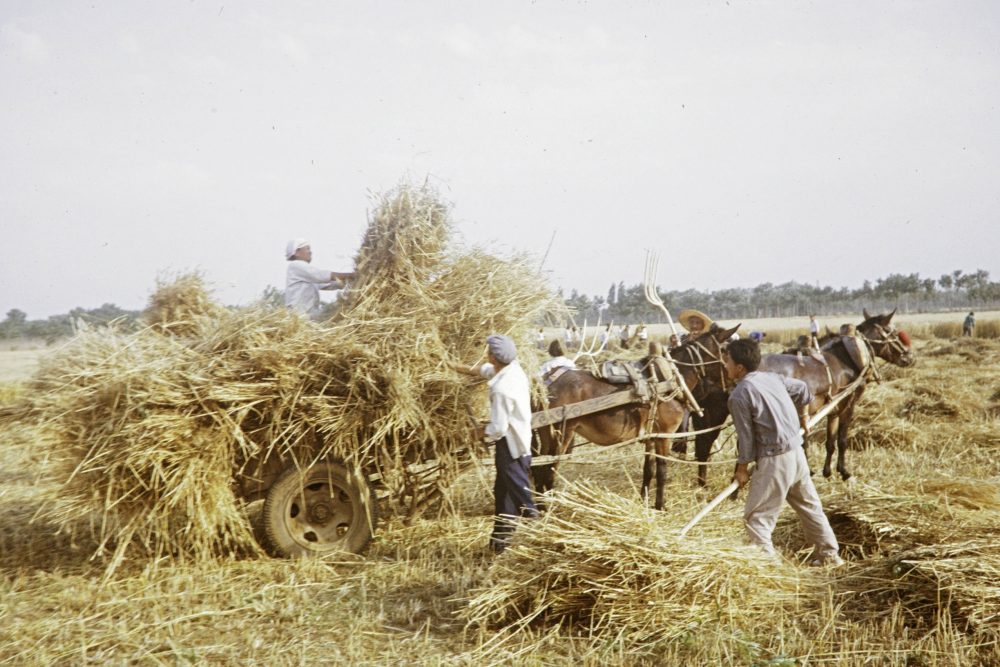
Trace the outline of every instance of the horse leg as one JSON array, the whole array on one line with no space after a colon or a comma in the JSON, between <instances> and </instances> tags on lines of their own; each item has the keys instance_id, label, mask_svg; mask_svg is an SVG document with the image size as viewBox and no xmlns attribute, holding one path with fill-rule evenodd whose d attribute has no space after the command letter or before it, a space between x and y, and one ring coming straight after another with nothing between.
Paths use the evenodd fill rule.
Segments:
<instances>
[{"instance_id":1,"label":"horse leg","mask_svg":"<svg viewBox=\"0 0 1000 667\"><path fill-rule=\"evenodd\" d=\"M649 495L649 490L650 482L653 476L653 468L654 464L653 447L652 443L647 443L645 447L641 495L643 501L647 503Z\"/></svg>"},{"instance_id":2,"label":"horse leg","mask_svg":"<svg viewBox=\"0 0 1000 667\"><path fill-rule=\"evenodd\" d=\"M718 392L711 395L704 405L705 413L702 417L693 416L693 430L701 430L718 426L725 422L729 414L727 401L729 397L724 393ZM704 488L707 484L707 465L713 445L721 432L717 429L695 436L695 452L696 458L699 463L698 470L698 485Z\"/></svg>"},{"instance_id":3,"label":"horse leg","mask_svg":"<svg viewBox=\"0 0 1000 667\"><path fill-rule=\"evenodd\" d=\"M840 426L838 430L838 452L837 469L840 474L843 481L849 480L852 475L847 469L846 462L847 436L849 428L853 419L853 415L855 404L853 398L840 417Z\"/></svg>"},{"instance_id":4,"label":"horse leg","mask_svg":"<svg viewBox=\"0 0 1000 667\"><path fill-rule=\"evenodd\" d=\"M554 427L543 427L534 432L532 440L533 456L546 456L555 454L557 448L555 431ZM541 494L553 488L555 464L545 464L538 466L533 466L530 471L535 491Z\"/></svg>"},{"instance_id":5,"label":"horse leg","mask_svg":"<svg viewBox=\"0 0 1000 667\"><path fill-rule=\"evenodd\" d=\"M713 432L700 434L695 438L695 450L696 458L699 463L697 473L697 482L700 487L705 487L707 484L707 463L711 450L711 448L718 435L717 431Z\"/></svg>"},{"instance_id":6,"label":"horse leg","mask_svg":"<svg viewBox=\"0 0 1000 667\"><path fill-rule=\"evenodd\" d=\"M568 425L564 434L554 427L542 428L538 430L538 454L543 455L552 455L561 456L568 453L572 448L572 443L575 433L575 425ZM531 473L535 491L540 495L554 488L555 473L558 467L558 460L552 463L531 467ZM544 510L544 502L537 502L540 510ZM533 453L535 449L535 438L533 438Z\"/></svg>"},{"instance_id":7,"label":"horse leg","mask_svg":"<svg viewBox=\"0 0 1000 667\"><path fill-rule=\"evenodd\" d=\"M823 477L830 478L832 474L831 467L831 463L837 438L837 434L839 422L839 413L836 410L827 417L826 450L825 463L823 469Z\"/></svg>"},{"instance_id":8,"label":"horse leg","mask_svg":"<svg viewBox=\"0 0 1000 667\"><path fill-rule=\"evenodd\" d=\"M665 458L668 452L668 441L663 439L655 441L654 449L656 454L656 483L657 481L655 510L662 510L664 502L664 494L666 482L666 471L667 462Z\"/></svg>"},{"instance_id":9,"label":"horse leg","mask_svg":"<svg viewBox=\"0 0 1000 667\"><path fill-rule=\"evenodd\" d=\"M684 458L687 454L689 439L686 438L674 440L670 450L680 457ZM682 420L680 428L682 432L688 431L688 425L692 415L688 412L685 412L684 418Z\"/></svg>"}]
</instances>

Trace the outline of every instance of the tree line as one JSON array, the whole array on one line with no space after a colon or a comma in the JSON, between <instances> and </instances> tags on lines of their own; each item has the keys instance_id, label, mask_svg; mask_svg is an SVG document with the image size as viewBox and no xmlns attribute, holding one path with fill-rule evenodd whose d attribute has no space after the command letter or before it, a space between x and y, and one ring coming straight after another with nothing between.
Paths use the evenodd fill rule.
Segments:
<instances>
[{"instance_id":1,"label":"tree line","mask_svg":"<svg viewBox=\"0 0 1000 667\"><path fill-rule=\"evenodd\" d=\"M780 284L765 283L749 288L729 288L711 291L657 289L657 292L674 317L681 309L691 308L703 311L714 319L725 320L777 317L805 317L809 315L860 314L865 308L872 312L898 308L899 312L929 312L956 309L992 308L1000 304L1000 282L991 281L988 271L980 269L970 273L957 270L934 279L921 277L919 273L891 274L875 281L865 280L861 287L854 289L814 285L792 281ZM576 311L577 324L603 322L660 322L666 318L646 301L644 284L627 285L621 281L610 285L607 295L586 296L573 290L565 302Z\"/></svg>"},{"instance_id":2,"label":"tree line","mask_svg":"<svg viewBox=\"0 0 1000 667\"><path fill-rule=\"evenodd\" d=\"M918 274L891 274L874 282L867 280L857 289L822 287L793 281L777 285L764 283L751 288L731 288L709 291L691 289L663 291L658 288L658 294L673 315L685 308L698 309L718 320L860 313L865 308L872 312L898 308L900 312L923 312L959 309L991 308L1000 305L1000 282L990 281L990 272L980 269L969 274L958 269L937 279L923 278ZM122 309L110 302L93 309L75 308L68 313L35 320L28 319L28 313L16 308L9 310L0 325L0 339L29 337L53 340L71 335L81 326L103 326L115 320L129 327L138 323L142 311ZM574 310L577 324L603 322L660 322L664 316L646 301L644 284L627 285L621 281L610 285L607 295L585 296L574 290L563 300ZM259 303L281 307L284 293L270 285L261 296ZM336 304L328 304L328 309L333 310Z\"/></svg>"}]
</instances>

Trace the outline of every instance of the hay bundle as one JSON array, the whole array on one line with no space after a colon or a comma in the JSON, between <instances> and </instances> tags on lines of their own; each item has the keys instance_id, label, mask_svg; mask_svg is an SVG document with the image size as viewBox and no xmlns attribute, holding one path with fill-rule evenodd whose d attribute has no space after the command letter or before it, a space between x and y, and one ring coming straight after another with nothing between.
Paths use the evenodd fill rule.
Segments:
<instances>
[{"instance_id":1,"label":"hay bundle","mask_svg":"<svg viewBox=\"0 0 1000 667\"><path fill-rule=\"evenodd\" d=\"M868 558L884 556L866 563L840 582L840 587L851 601L846 607L862 616L885 615L898 603L912 616L931 626L942 609L949 609L952 618L966 623L976 631L996 622L1000 610L1000 588L997 584L1000 562L1000 481L946 477L934 477L927 479L897 479L886 482L880 487L865 486L824 499L824 506L843 545ZM786 519L779 526L775 537L795 529Z\"/></svg>"},{"instance_id":2,"label":"hay bundle","mask_svg":"<svg viewBox=\"0 0 1000 667\"><path fill-rule=\"evenodd\" d=\"M218 317L224 309L213 301L206 287L204 279L200 272L195 271L174 276L162 275L157 278L156 287L143 313L143 319L150 325L164 333L180 336L188 336L197 333L196 319L203 317Z\"/></svg>"},{"instance_id":3,"label":"hay bundle","mask_svg":"<svg viewBox=\"0 0 1000 667\"><path fill-rule=\"evenodd\" d=\"M579 483L552 494L549 513L542 519L520 523L512 546L496 562L491 570L492 585L475 592L464 615L469 622L491 625L525 623L570 624L592 633L627 637L630 647L674 637L717 623L732 629L749 629L759 616L777 612L792 602L801 585L796 570L778 564L753 547L739 545L738 521L710 519L698 527L703 536L714 525L714 537L686 540L675 538L681 524L667 512L655 512L632 500Z\"/></svg>"},{"instance_id":4,"label":"hay bundle","mask_svg":"<svg viewBox=\"0 0 1000 667\"><path fill-rule=\"evenodd\" d=\"M211 556L220 547L229 550L253 544L231 487L234 438L220 436L218 425L199 400L200 388L210 380L203 372L208 360L174 339L147 329L131 335L112 330L82 332L71 345L42 365L32 385L32 414L42 422L39 432L64 480L50 515L67 528L82 518L96 518L100 525L101 547L115 546L112 568L116 567L133 541L145 547L151 554L186 553L198 557Z\"/></svg>"},{"instance_id":5,"label":"hay bundle","mask_svg":"<svg viewBox=\"0 0 1000 667\"><path fill-rule=\"evenodd\" d=\"M927 479L895 477L876 485L858 485L854 488L834 494L823 500L824 510L846 530L853 524L853 536L869 549L895 554L908 549L929 544L943 544L992 535L1000 536L1000 480L987 480L947 477L932 477Z\"/></svg>"},{"instance_id":6,"label":"hay bundle","mask_svg":"<svg viewBox=\"0 0 1000 667\"><path fill-rule=\"evenodd\" d=\"M259 307L232 312L212 303L198 277L186 276L176 285L162 284L151 300L150 317L157 325L130 335L108 330L79 337L42 367L34 382L33 414L54 434L48 440L64 482L51 512L62 525L97 515L105 543L117 545L112 569L132 545L152 553L200 557L254 547L232 480L257 462L273 457L306 465L317 459L336 458L369 473L378 473L395 508L416 512L446 486L469 457L470 425L485 412L484 388L466 382L446 368L445 359L472 361L480 356L484 337L493 330L506 331L518 341L527 367L535 365L529 333L557 301L522 258L503 260L478 251L461 254L448 246L450 223L446 208L431 189L402 186L385 197L373 217L358 260L359 284L333 319L320 325L286 312ZM436 475L412 472L408 464L434 460Z\"/></svg>"}]
</instances>

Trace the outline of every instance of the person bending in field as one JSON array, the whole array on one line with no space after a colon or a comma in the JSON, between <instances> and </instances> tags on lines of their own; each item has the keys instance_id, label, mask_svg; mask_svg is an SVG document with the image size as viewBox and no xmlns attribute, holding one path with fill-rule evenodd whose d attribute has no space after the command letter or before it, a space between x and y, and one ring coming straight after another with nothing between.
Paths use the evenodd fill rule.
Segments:
<instances>
[{"instance_id":1,"label":"person bending in field","mask_svg":"<svg viewBox=\"0 0 1000 667\"><path fill-rule=\"evenodd\" d=\"M311 267L312 253L308 240L297 238L287 242L285 255L288 262L286 274L285 304L289 309L312 318L318 317L320 310L319 290L336 290L344 287L344 281L350 280L356 277L355 273L340 273Z\"/></svg>"},{"instance_id":2,"label":"person bending in field","mask_svg":"<svg viewBox=\"0 0 1000 667\"><path fill-rule=\"evenodd\" d=\"M826 516L811 478L799 426L807 433L808 406L814 397L805 382L758 369L760 361L759 345L750 339L729 343L723 354L723 363L730 378L736 383L728 402L738 440L738 461L733 479L742 488L750 479L749 463L756 463L744 510L744 523L749 540L768 554L775 554L771 536L785 500L796 511L802 524L806 538L814 547L811 565L842 565L838 543Z\"/></svg>"},{"instance_id":3,"label":"person bending in field","mask_svg":"<svg viewBox=\"0 0 1000 667\"><path fill-rule=\"evenodd\" d=\"M490 421L476 434L488 445L496 445L495 457L496 477L494 486L495 504L495 520L490 546L494 552L501 553L508 545L514 530L513 519L517 517L535 517L538 513L533 499L529 475L531 464L531 417L529 380L517 360L517 351L513 340L506 336L494 334L487 338L488 363L470 368L454 363L448 364L455 370L471 376L489 379Z\"/></svg>"},{"instance_id":4,"label":"person bending in field","mask_svg":"<svg viewBox=\"0 0 1000 667\"><path fill-rule=\"evenodd\" d=\"M970 311L963 321L963 337L972 337L974 334L975 325L975 321L974 312Z\"/></svg>"}]
</instances>

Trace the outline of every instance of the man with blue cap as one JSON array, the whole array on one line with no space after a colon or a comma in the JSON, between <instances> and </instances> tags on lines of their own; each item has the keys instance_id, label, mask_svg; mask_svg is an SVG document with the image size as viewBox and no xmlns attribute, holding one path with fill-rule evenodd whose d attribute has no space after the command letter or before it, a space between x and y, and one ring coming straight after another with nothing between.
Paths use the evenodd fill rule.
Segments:
<instances>
[{"instance_id":1,"label":"man with blue cap","mask_svg":"<svg viewBox=\"0 0 1000 667\"><path fill-rule=\"evenodd\" d=\"M495 522L489 546L497 553L501 553L508 544L514 529L513 518L522 516L537 517L537 509L533 500L529 474L531 465L531 417L529 380L517 359L517 350L512 338L494 333L487 338L488 362L477 367L469 368L459 364L450 364L453 369L471 376L488 379L490 406L490 420L477 435L481 436L486 444L495 444L496 479L494 484L495 504Z\"/></svg>"}]
</instances>

